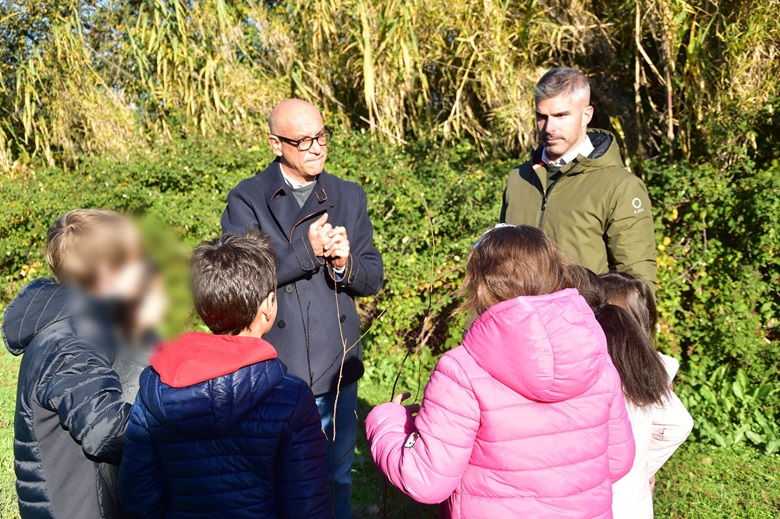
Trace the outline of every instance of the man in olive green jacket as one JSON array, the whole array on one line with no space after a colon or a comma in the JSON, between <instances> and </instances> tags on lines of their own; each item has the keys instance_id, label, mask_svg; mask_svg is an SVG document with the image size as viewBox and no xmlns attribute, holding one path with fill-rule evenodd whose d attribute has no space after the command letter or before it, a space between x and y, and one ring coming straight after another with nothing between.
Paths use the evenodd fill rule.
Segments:
<instances>
[{"instance_id":1,"label":"man in olive green jacket","mask_svg":"<svg viewBox=\"0 0 780 519\"><path fill-rule=\"evenodd\" d=\"M576 262L599 274L609 271L627 272L644 280L656 291L656 248L651 207L644 182L624 168L615 136L605 130L587 130L594 110L590 103L590 87L586 77L578 71L559 67L548 72L537 84L535 92L537 126L542 145L532 154L532 159L511 171L504 196L500 222L516 225L525 224L539 227L556 242L570 261Z\"/></svg>"}]
</instances>

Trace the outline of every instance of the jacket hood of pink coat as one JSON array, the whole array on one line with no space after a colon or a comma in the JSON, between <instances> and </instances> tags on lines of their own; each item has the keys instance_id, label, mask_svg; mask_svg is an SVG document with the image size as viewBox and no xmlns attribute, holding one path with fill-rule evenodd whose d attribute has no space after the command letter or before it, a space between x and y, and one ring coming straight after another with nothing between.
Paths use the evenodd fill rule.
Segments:
<instances>
[{"instance_id":1,"label":"jacket hood of pink coat","mask_svg":"<svg viewBox=\"0 0 780 519\"><path fill-rule=\"evenodd\" d=\"M464 346L480 366L501 383L528 399L541 402L560 402L583 394L596 383L608 354L605 336L588 304L575 289L567 289L553 294L520 297L497 304L488 309L473 323L464 340Z\"/></svg>"}]
</instances>

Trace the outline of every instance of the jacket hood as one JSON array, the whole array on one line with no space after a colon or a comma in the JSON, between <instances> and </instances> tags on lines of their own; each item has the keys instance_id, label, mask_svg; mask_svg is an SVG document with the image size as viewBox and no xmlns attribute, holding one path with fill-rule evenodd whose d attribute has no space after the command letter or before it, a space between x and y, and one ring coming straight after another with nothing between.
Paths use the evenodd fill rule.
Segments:
<instances>
[{"instance_id":1,"label":"jacket hood","mask_svg":"<svg viewBox=\"0 0 780 519\"><path fill-rule=\"evenodd\" d=\"M501 383L530 400L548 403L563 401L583 394L597 381L608 355L605 337L591 309L575 289L568 289L549 295L522 297L502 302L488 309L473 323L464 340L464 346L480 366Z\"/></svg>"},{"instance_id":2,"label":"jacket hood","mask_svg":"<svg viewBox=\"0 0 780 519\"><path fill-rule=\"evenodd\" d=\"M115 305L109 304L101 305L73 287L58 284L51 278L38 278L25 285L14 300L9 305L4 312L2 326L2 335L7 349L14 355L20 355L38 334L54 324L80 314L106 314L112 311Z\"/></svg>"},{"instance_id":3,"label":"jacket hood","mask_svg":"<svg viewBox=\"0 0 780 519\"><path fill-rule=\"evenodd\" d=\"M616 167L625 168L617 141L614 135L609 131L598 129L591 129L587 133L594 147L594 149L589 156L580 158L577 162L587 170L595 170L610 167Z\"/></svg>"},{"instance_id":4,"label":"jacket hood","mask_svg":"<svg viewBox=\"0 0 780 519\"><path fill-rule=\"evenodd\" d=\"M286 368L277 358L276 352L270 344L258 338L197 333L189 333L163 346L151 357L151 366L142 373L139 397L152 414L167 428L188 436L206 436L231 428L266 398L271 391L285 376Z\"/></svg>"}]
</instances>

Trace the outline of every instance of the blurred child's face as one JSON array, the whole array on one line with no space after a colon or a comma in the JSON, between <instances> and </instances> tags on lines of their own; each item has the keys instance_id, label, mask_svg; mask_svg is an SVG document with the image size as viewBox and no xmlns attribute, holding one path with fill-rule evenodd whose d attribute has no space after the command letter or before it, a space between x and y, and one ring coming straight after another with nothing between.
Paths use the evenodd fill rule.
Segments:
<instances>
[{"instance_id":1,"label":"blurred child's face","mask_svg":"<svg viewBox=\"0 0 780 519\"><path fill-rule=\"evenodd\" d=\"M91 292L97 297L106 298L115 298L124 301L133 301L138 299L148 280L148 265L142 258L138 257L117 268L112 268L107 265L98 266L98 273L96 282Z\"/></svg>"},{"instance_id":2,"label":"blurred child's face","mask_svg":"<svg viewBox=\"0 0 780 519\"><path fill-rule=\"evenodd\" d=\"M153 274L153 278L148 282L145 290L141 297L135 317L135 327L138 334L157 329L162 323L169 305L169 301L164 289L162 279L159 274Z\"/></svg>"},{"instance_id":3,"label":"blurred child's face","mask_svg":"<svg viewBox=\"0 0 780 519\"><path fill-rule=\"evenodd\" d=\"M80 271L80 278L85 279L83 287L96 297L117 299L127 302L138 301L149 284L151 271L146 257L144 253L142 236L130 221L120 219L120 221L96 227L70 255L70 271Z\"/></svg>"}]
</instances>

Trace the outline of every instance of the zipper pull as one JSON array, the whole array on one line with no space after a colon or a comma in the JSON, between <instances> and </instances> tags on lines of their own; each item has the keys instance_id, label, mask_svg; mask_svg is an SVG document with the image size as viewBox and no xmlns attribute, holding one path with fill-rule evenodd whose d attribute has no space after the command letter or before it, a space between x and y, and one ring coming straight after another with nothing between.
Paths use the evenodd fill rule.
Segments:
<instances>
[{"instance_id":1,"label":"zipper pull","mask_svg":"<svg viewBox=\"0 0 780 519\"><path fill-rule=\"evenodd\" d=\"M544 218L548 200L546 194L543 198L543 202L541 208L539 221L538 226L539 229L542 229L544 220Z\"/></svg>"}]
</instances>

